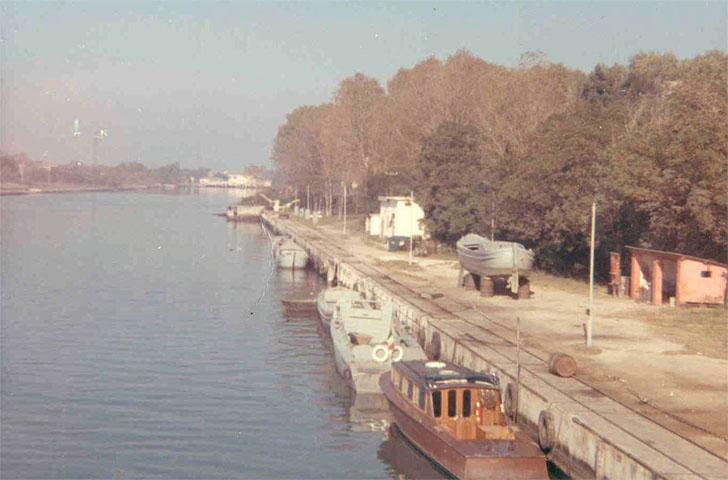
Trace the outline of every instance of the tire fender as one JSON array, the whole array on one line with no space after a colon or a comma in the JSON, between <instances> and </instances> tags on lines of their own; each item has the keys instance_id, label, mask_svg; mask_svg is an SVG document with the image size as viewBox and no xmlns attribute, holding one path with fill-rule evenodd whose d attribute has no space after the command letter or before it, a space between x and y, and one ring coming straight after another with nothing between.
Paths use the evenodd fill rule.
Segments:
<instances>
[{"instance_id":1,"label":"tire fender","mask_svg":"<svg viewBox=\"0 0 728 480\"><path fill-rule=\"evenodd\" d=\"M518 399L518 389L514 383L508 383L505 388L504 395L503 405L505 413L511 420L515 419L517 401Z\"/></svg>"},{"instance_id":2,"label":"tire fender","mask_svg":"<svg viewBox=\"0 0 728 480\"><path fill-rule=\"evenodd\" d=\"M549 411L545 410L540 412L538 422L538 443L544 453L549 453L555 447L556 439L554 424L554 415Z\"/></svg>"}]
</instances>

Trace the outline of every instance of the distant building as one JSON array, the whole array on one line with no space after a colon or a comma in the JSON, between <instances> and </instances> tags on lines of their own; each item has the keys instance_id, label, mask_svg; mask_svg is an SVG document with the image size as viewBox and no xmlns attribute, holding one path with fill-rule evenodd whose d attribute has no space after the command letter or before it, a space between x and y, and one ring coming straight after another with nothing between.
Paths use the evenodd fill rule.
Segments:
<instances>
[{"instance_id":1,"label":"distant building","mask_svg":"<svg viewBox=\"0 0 728 480\"><path fill-rule=\"evenodd\" d=\"M410 238L411 237L422 237L425 235L424 224L424 212L422 208L408 196L381 196L377 198L380 202L380 210L379 214L371 214L367 219L366 231L371 235L376 235L383 239L388 239L394 237Z\"/></svg>"},{"instance_id":2,"label":"distant building","mask_svg":"<svg viewBox=\"0 0 728 480\"><path fill-rule=\"evenodd\" d=\"M199 186L232 188L260 188L269 187L273 184L270 180L260 179L247 174L224 171L223 174L228 179L226 180L215 176L211 176L199 179Z\"/></svg>"}]
</instances>

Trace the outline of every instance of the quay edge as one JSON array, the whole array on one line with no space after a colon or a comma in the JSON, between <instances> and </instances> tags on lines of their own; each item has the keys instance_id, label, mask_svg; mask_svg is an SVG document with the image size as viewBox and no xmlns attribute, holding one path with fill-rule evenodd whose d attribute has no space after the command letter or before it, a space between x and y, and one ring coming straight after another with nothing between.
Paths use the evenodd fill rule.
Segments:
<instances>
[{"instance_id":1,"label":"quay edge","mask_svg":"<svg viewBox=\"0 0 728 480\"><path fill-rule=\"evenodd\" d=\"M550 374L546 362L522 350L521 355L521 380L517 404L519 426L543 447L549 447L548 458L573 478L622 479L654 479L679 480L691 478L715 479L724 478L728 468L728 461L698 446L599 392L576 378L563 378ZM478 311L458 309L444 297L433 299L422 298L417 291L391 278L381 271L363 262L312 228L283 219L266 212L262 216L263 222L278 233L288 235L308 252L316 270L330 281L335 278L338 283L365 293L368 297L393 304L396 325L416 337L430 357L443 359L474 370L498 373L501 380L501 388L505 398L506 388L516 389L516 347L509 339L513 333L495 323L474 329L474 322L483 323L483 317Z\"/></svg>"}]
</instances>

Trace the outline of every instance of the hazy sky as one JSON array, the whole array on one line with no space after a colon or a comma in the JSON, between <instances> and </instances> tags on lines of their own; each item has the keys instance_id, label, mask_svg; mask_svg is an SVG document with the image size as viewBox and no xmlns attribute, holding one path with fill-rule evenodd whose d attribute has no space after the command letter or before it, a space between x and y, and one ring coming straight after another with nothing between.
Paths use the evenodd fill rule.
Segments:
<instances>
[{"instance_id":1,"label":"hazy sky","mask_svg":"<svg viewBox=\"0 0 728 480\"><path fill-rule=\"evenodd\" d=\"M329 101L340 80L359 71L378 79L384 86L399 68L410 68L431 54L443 60L461 47L489 62L513 67L525 51L542 50L551 61L589 72L598 63L625 63L638 51L669 51L686 59L713 49L726 50L726 2L389 2L205 3L67 2L32 3L0 1L0 12L6 51L5 82L6 152L27 151L34 159L62 163L78 158L89 162L94 132L105 127L109 136L101 140L97 162L112 165L125 161L138 161L153 167L178 161L182 167L239 170L252 163L268 165L272 141L286 114L300 105ZM82 136L73 137L73 120L79 118Z\"/></svg>"}]
</instances>

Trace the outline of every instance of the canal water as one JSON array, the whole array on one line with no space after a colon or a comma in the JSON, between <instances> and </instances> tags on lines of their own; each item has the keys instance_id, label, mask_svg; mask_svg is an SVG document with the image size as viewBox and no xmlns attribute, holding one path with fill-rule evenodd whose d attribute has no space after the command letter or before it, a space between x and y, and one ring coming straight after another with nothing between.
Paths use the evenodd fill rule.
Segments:
<instances>
[{"instance_id":1,"label":"canal water","mask_svg":"<svg viewBox=\"0 0 728 480\"><path fill-rule=\"evenodd\" d=\"M214 215L234 200L221 193L192 192L62 194L8 197L0 199L1 276L0 281L0 477L6 479L67 478L379 478L443 478L441 474L402 439L383 430L378 416L355 403L334 368L330 342L317 328L315 315L287 315L280 300L312 295L325 286L317 275L307 272L279 272L272 268L268 237L260 225L232 224Z\"/></svg>"}]
</instances>

